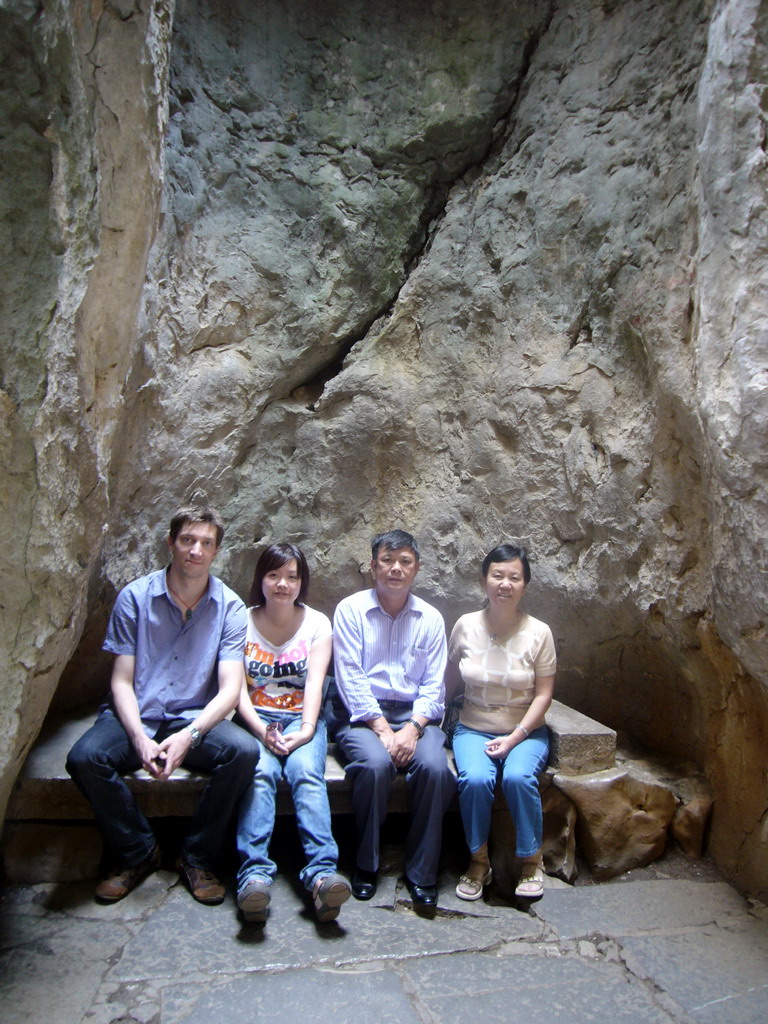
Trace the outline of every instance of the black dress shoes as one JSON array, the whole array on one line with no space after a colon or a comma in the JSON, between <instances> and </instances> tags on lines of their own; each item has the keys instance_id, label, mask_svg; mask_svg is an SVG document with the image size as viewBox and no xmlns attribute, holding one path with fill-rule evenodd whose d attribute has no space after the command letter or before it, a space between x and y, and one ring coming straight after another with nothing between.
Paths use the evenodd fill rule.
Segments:
<instances>
[{"instance_id":1,"label":"black dress shoes","mask_svg":"<svg viewBox=\"0 0 768 1024\"><path fill-rule=\"evenodd\" d=\"M424 907L436 907L438 896L436 885L426 886L421 886L414 883L406 876L405 881L413 904Z\"/></svg>"},{"instance_id":2,"label":"black dress shoes","mask_svg":"<svg viewBox=\"0 0 768 1024\"><path fill-rule=\"evenodd\" d=\"M350 881L352 894L357 900L364 901L372 899L377 890L377 873L360 869L356 867L353 872Z\"/></svg>"}]
</instances>

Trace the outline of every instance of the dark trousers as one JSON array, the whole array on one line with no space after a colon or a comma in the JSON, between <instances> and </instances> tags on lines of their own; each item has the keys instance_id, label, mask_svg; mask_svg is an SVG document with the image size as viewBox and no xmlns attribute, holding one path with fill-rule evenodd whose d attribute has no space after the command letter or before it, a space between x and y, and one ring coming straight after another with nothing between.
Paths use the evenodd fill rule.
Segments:
<instances>
[{"instance_id":1,"label":"dark trousers","mask_svg":"<svg viewBox=\"0 0 768 1024\"><path fill-rule=\"evenodd\" d=\"M80 790L90 803L110 854L119 866L131 867L146 861L157 843L153 831L122 776L141 767L139 757L119 719L111 714L102 714L73 747L67 758L67 770ZM199 869L210 870L219 859L228 823L243 793L252 780L259 753L258 742L254 736L225 719L210 730L195 749L190 749L183 763L184 767L210 775L193 817L181 854L184 860ZM154 738L158 742L187 725L187 719L175 719L161 724Z\"/></svg>"},{"instance_id":2,"label":"dark trousers","mask_svg":"<svg viewBox=\"0 0 768 1024\"><path fill-rule=\"evenodd\" d=\"M417 885L435 885L442 838L442 820L456 790L456 780L448 765L444 748L445 734L436 725L428 725L423 736L418 741L413 759L404 770L410 793L411 821L406 841L405 866L407 877ZM347 719L339 724L335 738L345 763L345 770L352 784L352 803L358 835L357 866L364 870L376 872L379 866L380 829L386 815L390 790L397 771L386 748L370 727L364 723L353 724ZM397 708L381 708L392 728L398 730L412 715L411 705L402 705Z\"/></svg>"}]
</instances>

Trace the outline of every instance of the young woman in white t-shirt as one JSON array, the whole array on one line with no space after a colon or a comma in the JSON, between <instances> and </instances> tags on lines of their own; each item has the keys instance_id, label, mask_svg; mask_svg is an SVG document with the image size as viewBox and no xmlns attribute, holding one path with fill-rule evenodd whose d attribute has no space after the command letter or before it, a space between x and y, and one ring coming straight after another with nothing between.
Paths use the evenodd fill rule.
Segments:
<instances>
[{"instance_id":1,"label":"young woman in white t-shirt","mask_svg":"<svg viewBox=\"0 0 768 1024\"><path fill-rule=\"evenodd\" d=\"M307 863L300 878L311 895L318 921L325 922L335 919L351 892L348 882L336 872L338 849L333 838L325 778L327 735L321 709L324 682L332 651L332 628L328 617L304 604L309 585L309 571L303 551L291 543L279 543L268 546L258 560L251 590L245 657L245 677L236 720L256 735L262 746L252 785L240 804L237 839L240 862L237 901L246 921L262 923L267 919L271 885L278 868L268 854L275 818L275 795L278 782L284 775L290 786Z\"/></svg>"}]
</instances>

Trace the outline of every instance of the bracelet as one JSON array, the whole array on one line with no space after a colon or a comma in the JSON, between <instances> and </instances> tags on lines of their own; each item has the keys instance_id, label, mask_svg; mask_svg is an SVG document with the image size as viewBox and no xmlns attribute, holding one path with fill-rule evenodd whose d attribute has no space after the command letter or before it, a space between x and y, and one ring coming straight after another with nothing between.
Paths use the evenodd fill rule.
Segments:
<instances>
[{"instance_id":1,"label":"bracelet","mask_svg":"<svg viewBox=\"0 0 768 1024\"><path fill-rule=\"evenodd\" d=\"M423 737L425 731L425 727L416 720L411 718L408 723L414 726L418 734L419 738Z\"/></svg>"},{"instance_id":2,"label":"bracelet","mask_svg":"<svg viewBox=\"0 0 768 1024\"><path fill-rule=\"evenodd\" d=\"M316 723L311 722L307 720L302 719L301 725L310 725L313 729L313 731L316 731Z\"/></svg>"},{"instance_id":3,"label":"bracelet","mask_svg":"<svg viewBox=\"0 0 768 1024\"><path fill-rule=\"evenodd\" d=\"M528 729L526 729L523 725L519 724L514 727L513 732L517 729L521 730L524 734L525 737L528 738L530 734Z\"/></svg>"}]
</instances>

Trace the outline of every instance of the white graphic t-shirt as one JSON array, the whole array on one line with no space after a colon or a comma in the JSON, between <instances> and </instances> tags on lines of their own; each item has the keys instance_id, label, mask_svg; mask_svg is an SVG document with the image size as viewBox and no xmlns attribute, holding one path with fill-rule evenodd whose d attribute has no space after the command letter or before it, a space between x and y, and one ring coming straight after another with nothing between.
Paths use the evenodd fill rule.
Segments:
<instances>
[{"instance_id":1,"label":"white graphic t-shirt","mask_svg":"<svg viewBox=\"0 0 768 1024\"><path fill-rule=\"evenodd\" d=\"M294 636L282 646L274 646L260 634L254 622L253 608L249 608L245 657L245 670L250 700L256 709L260 708L298 713L302 712L307 665L311 648L315 641L332 636L331 622L324 614L305 606L303 620Z\"/></svg>"}]
</instances>

